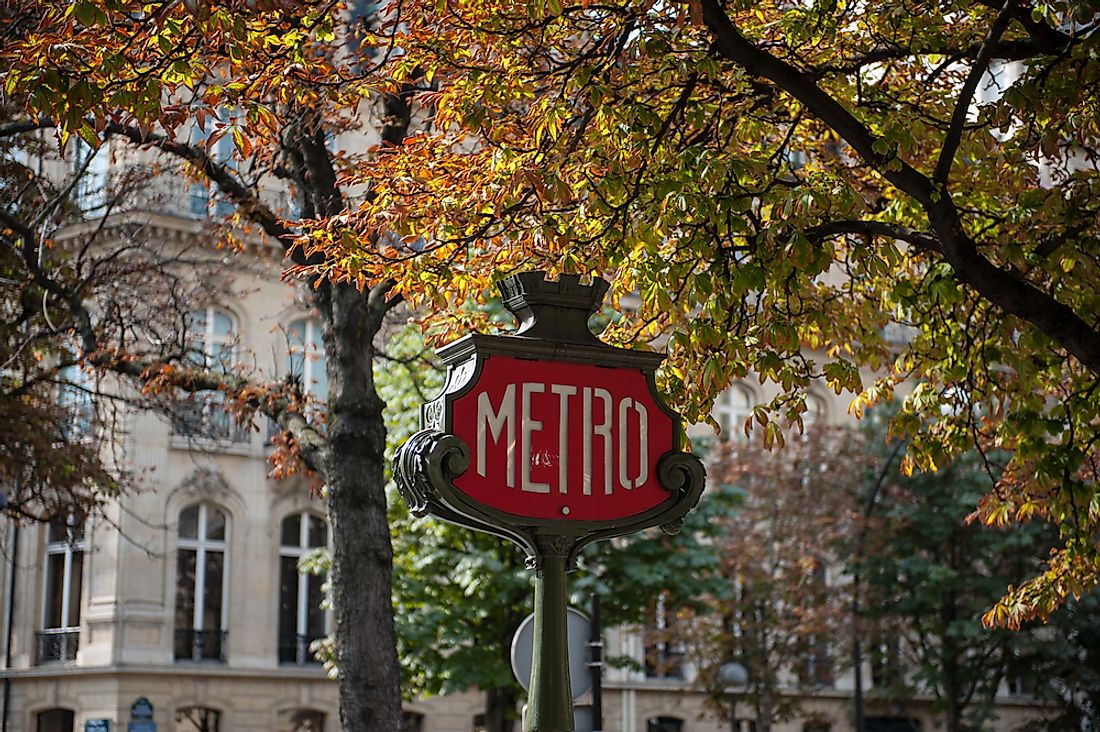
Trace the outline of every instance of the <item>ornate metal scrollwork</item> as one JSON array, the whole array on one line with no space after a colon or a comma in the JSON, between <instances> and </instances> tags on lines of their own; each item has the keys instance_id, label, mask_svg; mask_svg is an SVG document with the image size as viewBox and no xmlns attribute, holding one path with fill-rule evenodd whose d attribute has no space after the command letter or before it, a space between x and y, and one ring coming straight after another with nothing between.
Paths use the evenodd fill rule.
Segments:
<instances>
[{"instance_id":1,"label":"ornate metal scrollwork","mask_svg":"<svg viewBox=\"0 0 1100 732\"><path fill-rule=\"evenodd\" d=\"M677 506L680 510L680 517L661 525L662 530L669 534L677 534L684 523L684 516L698 504L705 482L705 469L700 459L691 453L668 453L657 464L657 474L661 485L674 494L678 494Z\"/></svg>"},{"instance_id":2,"label":"ornate metal scrollwork","mask_svg":"<svg viewBox=\"0 0 1100 732\"><path fill-rule=\"evenodd\" d=\"M464 442L455 436L432 429L424 429L411 436L399 450L394 459L394 476L399 492L414 516L421 517L429 513L438 496L437 486L448 484L468 468L470 461L470 452Z\"/></svg>"}]
</instances>

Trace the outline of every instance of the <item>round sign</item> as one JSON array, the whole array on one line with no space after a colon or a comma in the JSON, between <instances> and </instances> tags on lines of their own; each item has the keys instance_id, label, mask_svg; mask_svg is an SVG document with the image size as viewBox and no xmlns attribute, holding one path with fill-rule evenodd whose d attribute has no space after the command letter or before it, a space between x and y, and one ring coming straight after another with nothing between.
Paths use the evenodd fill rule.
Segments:
<instances>
[{"instance_id":1,"label":"round sign","mask_svg":"<svg viewBox=\"0 0 1100 732\"><path fill-rule=\"evenodd\" d=\"M591 623L584 613L570 606L567 610L567 643L568 661L571 692L574 700L578 699L592 687L592 678L591 669L587 665L590 657L588 644L591 636ZM514 635L511 650L512 669L518 681L524 690L528 689L531 675L534 632L534 615L530 614L522 622Z\"/></svg>"}]
</instances>

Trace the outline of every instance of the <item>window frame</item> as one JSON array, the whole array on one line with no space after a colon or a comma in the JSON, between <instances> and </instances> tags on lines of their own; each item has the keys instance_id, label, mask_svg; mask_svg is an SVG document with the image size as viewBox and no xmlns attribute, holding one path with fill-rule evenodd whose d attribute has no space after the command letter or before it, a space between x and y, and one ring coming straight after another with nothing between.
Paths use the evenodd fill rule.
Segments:
<instances>
[{"instance_id":1,"label":"window frame","mask_svg":"<svg viewBox=\"0 0 1100 732\"><path fill-rule=\"evenodd\" d=\"M734 383L720 394L712 410L712 414L720 429L719 440L735 440L744 439L743 429L745 424L753 414L755 403L755 396L749 388L739 383ZM738 403L738 396L743 399L744 405ZM744 411L743 416L740 411L743 405Z\"/></svg>"},{"instance_id":2,"label":"window frame","mask_svg":"<svg viewBox=\"0 0 1100 732\"><path fill-rule=\"evenodd\" d=\"M229 616L231 563L230 552L233 522L231 513L224 506L208 501L200 501L182 506L177 514L175 578L174 588L177 594L177 604L181 578L178 571L180 551L195 551L195 574L193 590L192 626L185 628L174 627L174 631L185 630L192 632L217 631L223 635L219 642L222 660L225 658ZM222 598L218 628L206 628L202 625L206 601L206 554L211 551L220 551L223 557L222 578ZM225 518L225 538L220 540L208 538L208 508L213 508L221 512ZM195 538L180 536L179 522L184 512L193 507L198 507ZM192 656L187 658L175 658L174 661L206 661L215 659L196 659Z\"/></svg>"},{"instance_id":3,"label":"window frame","mask_svg":"<svg viewBox=\"0 0 1100 732\"><path fill-rule=\"evenodd\" d=\"M66 629L79 628L82 605L78 597L76 625L72 624L69 614L72 588L72 567L73 555L78 552L82 555L86 552L86 533L82 523L78 523L71 517L67 517L65 521L67 539L63 541L51 541L49 534L52 524L47 524L43 568L48 576L49 567L49 558L53 555L63 554L61 614L60 625L48 627L49 585L48 577L43 582L43 596L40 629ZM78 526L82 527L78 538L72 538L72 530ZM81 565L81 580L79 593L83 593L83 579L84 565L82 560Z\"/></svg>"},{"instance_id":4,"label":"window frame","mask_svg":"<svg viewBox=\"0 0 1100 732\"><path fill-rule=\"evenodd\" d=\"M279 594L278 601L280 614L276 622L276 631L280 633L282 624L282 605L281 598L282 590L281 565L284 558L294 559L296 564L303 557L321 548L331 548L331 529L325 516L308 510L302 510L284 515L279 521L278 566L279 577L276 584ZM312 576L298 572L296 581L294 613L295 617L294 631L296 646L299 637L309 637L309 581ZM282 528L286 521L295 517L299 519L298 536L298 543L294 545L284 544L282 538ZM310 546L310 527L312 518L319 519L324 527L325 541L323 545ZM319 663L311 658L302 658L300 653L295 661L282 661L281 656L281 638L277 638L277 656L279 665L294 665L301 666ZM331 613L326 609L322 615L322 627L318 632L318 637L324 637L331 629Z\"/></svg>"},{"instance_id":5,"label":"window frame","mask_svg":"<svg viewBox=\"0 0 1100 732\"><path fill-rule=\"evenodd\" d=\"M327 356L321 334L321 324L318 318L310 316L301 316L293 319L287 323L286 330L288 346L287 367L289 374L300 376L303 391L322 401L327 399ZM315 372L319 369L324 373L325 394L320 393ZM299 322L303 325L301 342L297 342L297 337L292 330Z\"/></svg>"},{"instance_id":6,"label":"window frame","mask_svg":"<svg viewBox=\"0 0 1100 732\"><path fill-rule=\"evenodd\" d=\"M39 626L36 635L36 663L63 662L75 661L79 645L80 626L83 606L84 576L86 565L83 558L87 551L87 531L84 523L68 515L64 520L65 540L51 541L50 532L58 525L52 522L46 524L42 568L43 575ZM50 576L51 558L61 556L60 618L57 625L50 625L51 587ZM74 556L80 554L80 573L76 601L76 619L69 617L73 602ZM57 658L49 657L43 651L48 636L55 636L61 639ZM69 646L71 635L75 635L75 643ZM74 530L79 527L80 533L76 536Z\"/></svg>"}]
</instances>

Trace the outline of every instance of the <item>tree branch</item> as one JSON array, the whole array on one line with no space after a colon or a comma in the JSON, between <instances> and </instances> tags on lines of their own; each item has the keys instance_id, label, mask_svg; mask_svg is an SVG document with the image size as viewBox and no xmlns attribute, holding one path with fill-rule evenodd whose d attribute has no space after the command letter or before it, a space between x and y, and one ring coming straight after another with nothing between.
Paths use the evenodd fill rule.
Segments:
<instances>
[{"instance_id":1,"label":"tree branch","mask_svg":"<svg viewBox=\"0 0 1100 732\"><path fill-rule=\"evenodd\" d=\"M987 69L993 48L1007 28L1012 18L1012 12L1017 0L1005 0L1004 5L991 26L957 98L952 117L933 175L933 182L942 185L946 185L958 146L961 142L964 126L975 91Z\"/></svg>"},{"instance_id":2,"label":"tree branch","mask_svg":"<svg viewBox=\"0 0 1100 732\"><path fill-rule=\"evenodd\" d=\"M52 120L44 119L35 120L29 119L21 121L8 123L0 126L0 138L8 137L32 131L43 129L49 129L55 127L55 123Z\"/></svg>"},{"instance_id":3,"label":"tree branch","mask_svg":"<svg viewBox=\"0 0 1100 732\"><path fill-rule=\"evenodd\" d=\"M853 115L802 71L753 44L738 31L718 0L700 0L703 5L704 22L713 35L713 48L717 53L755 75L768 79L800 102L815 116L840 135L863 160L897 189L917 201L925 211L943 257L953 267L956 277L1001 310L1035 326L1093 372L1100 374L1100 334L1074 310L1031 284L1014 268L1002 269L980 253L974 240L966 233L958 212L945 186L938 185L900 158L877 153L873 148L878 139Z\"/></svg>"},{"instance_id":4,"label":"tree branch","mask_svg":"<svg viewBox=\"0 0 1100 732\"><path fill-rule=\"evenodd\" d=\"M726 13L719 0L702 0L704 22L713 35L713 48L723 57L740 66L750 73L768 79L795 98L842 137L865 161L896 187L927 207L934 199L934 188L930 180L899 157L876 152L873 147L878 140L869 130L835 99L816 84L811 77L792 65L755 46L739 32Z\"/></svg>"},{"instance_id":5,"label":"tree branch","mask_svg":"<svg viewBox=\"0 0 1100 732\"><path fill-rule=\"evenodd\" d=\"M267 234L280 242L285 248L289 248L297 235L253 193L235 177L228 167L215 161L203 150L197 146L175 141L159 133L144 132L135 127L111 123L106 128L104 138L119 134L136 145L153 147L186 161L197 168L229 198L247 218L261 227Z\"/></svg>"},{"instance_id":6,"label":"tree branch","mask_svg":"<svg viewBox=\"0 0 1100 732\"><path fill-rule=\"evenodd\" d=\"M936 238L925 233L908 227L877 221L856 221L830 221L806 230L805 233L808 238L827 238L843 234L852 234L884 237L904 241L917 247L922 250L941 254L940 244Z\"/></svg>"}]
</instances>

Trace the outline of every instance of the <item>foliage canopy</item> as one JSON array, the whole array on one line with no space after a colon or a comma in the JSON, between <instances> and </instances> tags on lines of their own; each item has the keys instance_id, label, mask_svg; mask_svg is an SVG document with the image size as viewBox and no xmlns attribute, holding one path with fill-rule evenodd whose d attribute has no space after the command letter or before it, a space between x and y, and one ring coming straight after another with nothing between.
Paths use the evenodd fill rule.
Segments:
<instances>
[{"instance_id":1,"label":"foliage canopy","mask_svg":"<svg viewBox=\"0 0 1100 732\"><path fill-rule=\"evenodd\" d=\"M374 81L386 91L415 86L432 130L386 148L350 178L371 188L356 214L312 222L302 245L327 251L326 274L366 282L393 279L396 291L417 305L444 310L517 266L611 276L614 297L638 293L638 310L612 327L606 337L626 343L667 334L669 356L663 382L689 417L704 418L715 395L733 379L753 376L778 385L781 395L753 415L766 445L782 441L784 424L800 424L812 381L852 395L856 415L909 383L895 429L911 436L904 470L937 470L970 446L1009 451L1014 458L981 500L975 515L991 525L1045 518L1059 528L1063 540L1042 575L1014 590L986 619L1014 626L1095 585L1100 564L1095 532L1100 513L1096 484L1100 337L1097 326L1098 100L1100 65L1096 10L1088 3L1036 2L743 3L699 0L689 3L401 2L373 43L392 38L397 51L380 62ZM470 326L469 315L451 313L443 337ZM384 230L395 247L363 247ZM429 243L413 251L401 244L422 238Z\"/></svg>"}]
</instances>

